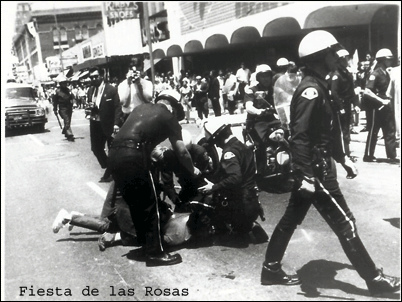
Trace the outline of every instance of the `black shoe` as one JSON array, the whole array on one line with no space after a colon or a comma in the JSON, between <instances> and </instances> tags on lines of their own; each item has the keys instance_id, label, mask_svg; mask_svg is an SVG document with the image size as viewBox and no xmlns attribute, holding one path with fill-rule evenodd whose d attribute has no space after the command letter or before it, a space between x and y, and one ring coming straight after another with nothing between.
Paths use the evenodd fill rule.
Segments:
<instances>
[{"instance_id":1,"label":"black shoe","mask_svg":"<svg viewBox=\"0 0 402 302\"><path fill-rule=\"evenodd\" d=\"M106 176L104 176L98 181L101 183L106 183L111 182L113 181L113 177L111 175L109 176L104 177Z\"/></svg>"},{"instance_id":2,"label":"black shoe","mask_svg":"<svg viewBox=\"0 0 402 302\"><path fill-rule=\"evenodd\" d=\"M75 137L73 136L69 136L68 135L67 140L73 142L75 141Z\"/></svg>"},{"instance_id":3,"label":"black shoe","mask_svg":"<svg viewBox=\"0 0 402 302\"><path fill-rule=\"evenodd\" d=\"M254 222L253 224L252 231L251 229L252 237L251 235L252 241L256 244L263 243L268 241L269 237L268 235L262 227L258 222Z\"/></svg>"},{"instance_id":4,"label":"black shoe","mask_svg":"<svg viewBox=\"0 0 402 302\"><path fill-rule=\"evenodd\" d=\"M396 158L391 158L387 159L388 163L393 164L399 164L400 162L400 160Z\"/></svg>"},{"instance_id":5,"label":"black shoe","mask_svg":"<svg viewBox=\"0 0 402 302\"><path fill-rule=\"evenodd\" d=\"M382 269L378 270L379 274L380 275L376 278L370 281L366 281L367 286L370 293L373 296L379 295L383 293L391 293L400 290L400 278L389 276L383 274Z\"/></svg>"},{"instance_id":6,"label":"black shoe","mask_svg":"<svg viewBox=\"0 0 402 302\"><path fill-rule=\"evenodd\" d=\"M178 254L171 255L167 253L161 253L161 254L153 256L149 255L146 256L146 267L163 266L172 265L177 264L182 262L182 257Z\"/></svg>"},{"instance_id":7,"label":"black shoe","mask_svg":"<svg viewBox=\"0 0 402 302\"><path fill-rule=\"evenodd\" d=\"M373 156L364 156L363 158L363 162L377 162L377 159Z\"/></svg>"},{"instance_id":8,"label":"black shoe","mask_svg":"<svg viewBox=\"0 0 402 302\"><path fill-rule=\"evenodd\" d=\"M278 268L271 268L263 263L263 266L261 276L261 284L264 285L272 285L276 284L281 285L296 285L301 284L301 281L297 275L287 275L282 269L280 264L277 264Z\"/></svg>"}]
</instances>

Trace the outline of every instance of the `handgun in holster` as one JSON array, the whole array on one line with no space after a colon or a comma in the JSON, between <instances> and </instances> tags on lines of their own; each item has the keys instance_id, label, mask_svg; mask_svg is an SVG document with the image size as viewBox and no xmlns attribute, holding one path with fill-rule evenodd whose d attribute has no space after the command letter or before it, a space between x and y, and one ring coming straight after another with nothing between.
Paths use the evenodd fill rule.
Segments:
<instances>
[{"instance_id":1,"label":"handgun in holster","mask_svg":"<svg viewBox=\"0 0 402 302\"><path fill-rule=\"evenodd\" d=\"M329 165L327 159L328 155L326 150L322 148L316 147L314 147L312 151L313 155L313 159L312 161L314 174L319 180L324 181L328 173Z\"/></svg>"}]
</instances>

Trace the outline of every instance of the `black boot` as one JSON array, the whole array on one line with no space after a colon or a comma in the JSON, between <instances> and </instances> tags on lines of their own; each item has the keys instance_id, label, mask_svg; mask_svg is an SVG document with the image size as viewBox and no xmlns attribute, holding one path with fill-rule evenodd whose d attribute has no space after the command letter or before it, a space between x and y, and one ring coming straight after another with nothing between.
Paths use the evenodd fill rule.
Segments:
<instances>
[{"instance_id":1,"label":"black boot","mask_svg":"<svg viewBox=\"0 0 402 302\"><path fill-rule=\"evenodd\" d=\"M146 265L147 267L160 266L164 266L177 264L182 262L182 257L178 254L171 255L167 253L163 252L159 253L161 254L153 255L149 255L149 253L146 257Z\"/></svg>"},{"instance_id":2,"label":"black boot","mask_svg":"<svg viewBox=\"0 0 402 302\"><path fill-rule=\"evenodd\" d=\"M264 263L263 266L261 276L261 284L264 285L272 285L276 284L281 285L296 285L301 284L301 280L299 278L297 274L293 275L288 275L282 270L280 262L275 262L277 263L268 264L268 265Z\"/></svg>"},{"instance_id":3,"label":"black boot","mask_svg":"<svg viewBox=\"0 0 402 302\"><path fill-rule=\"evenodd\" d=\"M378 270L379 275L375 278L366 282L368 288L372 296L376 296L380 295L384 293L391 293L400 290L400 278L389 276L383 274L382 270Z\"/></svg>"},{"instance_id":4,"label":"black boot","mask_svg":"<svg viewBox=\"0 0 402 302\"><path fill-rule=\"evenodd\" d=\"M268 234L265 231L262 227L258 222L254 222L252 228L251 232L252 236L251 236L253 243L257 244L265 242L267 242L269 238Z\"/></svg>"}]
</instances>

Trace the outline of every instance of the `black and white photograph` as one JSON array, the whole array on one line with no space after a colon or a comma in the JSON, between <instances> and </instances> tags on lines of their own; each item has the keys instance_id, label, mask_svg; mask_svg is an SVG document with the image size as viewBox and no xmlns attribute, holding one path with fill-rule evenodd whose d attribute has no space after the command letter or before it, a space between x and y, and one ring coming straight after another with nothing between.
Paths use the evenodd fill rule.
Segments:
<instances>
[{"instance_id":1,"label":"black and white photograph","mask_svg":"<svg viewBox=\"0 0 402 302\"><path fill-rule=\"evenodd\" d=\"M97 1L1 1L1 108L3 119L1 148L1 301L400 301L401 251L401 160L400 143L401 103L401 1L169 1L165 2Z\"/></svg>"}]
</instances>

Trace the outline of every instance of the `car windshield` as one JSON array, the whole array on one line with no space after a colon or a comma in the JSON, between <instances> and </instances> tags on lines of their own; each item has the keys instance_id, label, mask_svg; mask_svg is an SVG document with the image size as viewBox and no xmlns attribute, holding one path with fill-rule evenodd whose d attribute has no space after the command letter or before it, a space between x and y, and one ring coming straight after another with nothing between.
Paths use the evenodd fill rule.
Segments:
<instances>
[{"instance_id":1,"label":"car windshield","mask_svg":"<svg viewBox=\"0 0 402 302\"><path fill-rule=\"evenodd\" d=\"M35 96L34 90L32 88L28 87L19 87L17 88L7 88L6 93L6 98L12 99L17 98L34 98Z\"/></svg>"}]
</instances>

